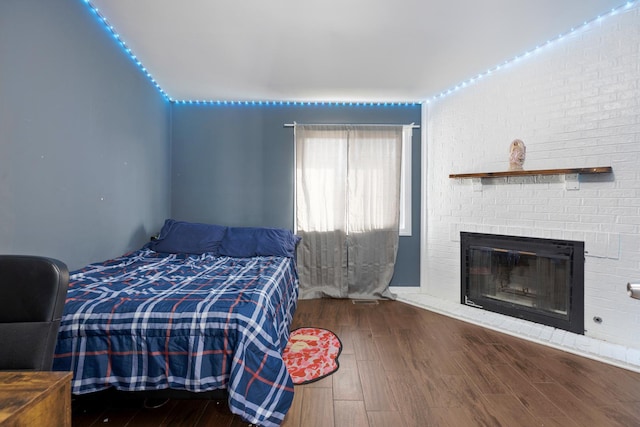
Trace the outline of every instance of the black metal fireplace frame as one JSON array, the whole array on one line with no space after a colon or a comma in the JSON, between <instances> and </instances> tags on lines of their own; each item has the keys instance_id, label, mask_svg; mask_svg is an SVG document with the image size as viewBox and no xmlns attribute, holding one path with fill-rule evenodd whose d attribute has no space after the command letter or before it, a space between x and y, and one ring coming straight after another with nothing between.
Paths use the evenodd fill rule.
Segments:
<instances>
[{"instance_id":1,"label":"black metal fireplace frame","mask_svg":"<svg viewBox=\"0 0 640 427\"><path fill-rule=\"evenodd\" d=\"M523 319L580 334L584 335L584 242L576 241L478 233L460 232L461 277L461 304L467 305L517 318ZM468 251L469 247L498 247L507 250L519 251L524 250L539 253L547 253L555 251L570 256L571 276L572 284L569 296L569 307L567 316L556 316L516 304L489 298L474 297L472 301L468 299L469 293L469 266Z\"/></svg>"}]
</instances>

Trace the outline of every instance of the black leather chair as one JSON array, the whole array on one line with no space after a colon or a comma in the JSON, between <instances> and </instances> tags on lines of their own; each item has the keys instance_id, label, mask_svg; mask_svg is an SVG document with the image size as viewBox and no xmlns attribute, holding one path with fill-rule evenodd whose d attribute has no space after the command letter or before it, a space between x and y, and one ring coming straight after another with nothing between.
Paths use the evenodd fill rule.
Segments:
<instances>
[{"instance_id":1,"label":"black leather chair","mask_svg":"<svg viewBox=\"0 0 640 427\"><path fill-rule=\"evenodd\" d=\"M69 276L67 266L59 260L36 256L14 255L0 255L0 370L30 370L47 371L51 369L58 331L68 288Z\"/></svg>"}]
</instances>

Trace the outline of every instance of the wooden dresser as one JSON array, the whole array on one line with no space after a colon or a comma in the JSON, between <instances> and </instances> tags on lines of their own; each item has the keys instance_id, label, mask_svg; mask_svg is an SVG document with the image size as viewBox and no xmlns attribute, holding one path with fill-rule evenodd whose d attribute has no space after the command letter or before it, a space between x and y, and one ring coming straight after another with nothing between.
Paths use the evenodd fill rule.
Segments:
<instances>
[{"instance_id":1,"label":"wooden dresser","mask_svg":"<svg viewBox=\"0 0 640 427\"><path fill-rule=\"evenodd\" d=\"M70 385L72 374L65 372L7 371L0 371L0 426L39 426L46 427L71 426L71 398Z\"/></svg>"}]
</instances>

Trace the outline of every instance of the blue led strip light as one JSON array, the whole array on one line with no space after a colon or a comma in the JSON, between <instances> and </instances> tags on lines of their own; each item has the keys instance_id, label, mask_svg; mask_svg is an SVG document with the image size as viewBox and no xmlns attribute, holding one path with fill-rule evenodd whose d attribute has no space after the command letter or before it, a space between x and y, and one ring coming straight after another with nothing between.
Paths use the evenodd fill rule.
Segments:
<instances>
[{"instance_id":1,"label":"blue led strip light","mask_svg":"<svg viewBox=\"0 0 640 427\"><path fill-rule=\"evenodd\" d=\"M331 106L335 107L344 106L374 107L381 106L387 107L414 106L421 105L421 102L352 102L346 101L342 102L336 101L259 101L253 100L249 101L205 100L174 100L173 103L181 105L205 105L250 106Z\"/></svg>"},{"instance_id":2,"label":"blue led strip light","mask_svg":"<svg viewBox=\"0 0 640 427\"><path fill-rule=\"evenodd\" d=\"M427 103L440 99L470 85L483 78L495 72L500 70L504 67L538 52L545 47L562 39L577 31L582 29L594 22L597 22L606 17L610 16L623 9L629 8L639 0L630 0L625 3L611 9L606 13L599 15L592 19L584 22L580 25L571 29L552 38L530 50L505 61L502 63L461 83L426 100Z\"/></svg>"},{"instance_id":3,"label":"blue led strip light","mask_svg":"<svg viewBox=\"0 0 640 427\"><path fill-rule=\"evenodd\" d=\"M420 105L422 102L336 102L314 101L260 101L254 100L248 101L192 100L173 100L160 86L149 72L122 39L108 21L105 16L100 13L99 9L92 4L90 0L82 0L90 9L118 43L126 53L144 73L159 91L165 99L176 104L203 105L219 105L242 106L370 106L383 106L387 107L392 106L413 106Z\"/></svg>"},{"instance_id":4,"label":"blue led strip light","mask_svg":"<svg viewBox=\"0 0 640 427\"><path fill-rule=\"evenodd\" d=\"M124 50L126 54L130 57L159 91L166 100L171 101L171 99L165 91L160 86L149 72L126 44L104 16L100 12L91 2L90 0L83 0L85 3L99 20L106 28L112 36Z\"/></svg>"},{"instance_id":5,"label":"blue led strip light","mask_svg":"<svg viewBox=\"0 0 640 427\"><path fill-rule=\"evenodd\" d=\"M159 85L114 29L96 7L92 5L90 0L82 0L89 7L128 55L145 74L166 100L176 104L201 105L269 106L360 106L364 107L383 106L387 107L394 106L413 106L422 104L422 102L348 102L326 101L235 101L217 100L173 100ZM552 38L528 51L507 60L502 63L491 68L486 71L466 80L451 88L426 100L426 103L440 99L470 85L508 65L527 57L581 29L592 23L614 14L622 9L631 7L639 0L630 0L617 7L613 8L606 13L602 14Z\"/></svg>"}]
</instances>

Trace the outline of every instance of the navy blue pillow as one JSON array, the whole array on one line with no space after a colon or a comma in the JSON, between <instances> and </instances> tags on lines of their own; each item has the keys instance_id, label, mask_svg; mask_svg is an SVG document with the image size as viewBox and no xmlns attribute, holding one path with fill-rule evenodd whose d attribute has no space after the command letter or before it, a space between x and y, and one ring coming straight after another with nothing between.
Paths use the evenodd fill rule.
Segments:
<instances>
[{"instance_id":1,"label":"navy blue pillow","mask_svg":"<svg viewBox=\"0 0 640 427\"><path fill-rule=\"evenodd\" d=\"M251 227L229 227L220 246L219 254L223 256L236 257L272 256L295 257L295 250L299 237L295 236L290 230L273 228Z\"/></svg>"},{"instance_id":2,"label":"navy blue pillow","mask_svg":"<svg viewBox=\"0 0 640 427\"><path fill-rule=\"evenodd\" d=\"M278 256L295 258L296 246L300 239L300 237L294 235L290 230L285 229L263 228L256 231L256 236L257 244L256 251L257 255L266 256Z\"/></svg>"},{"instance_id":3,"label":"navy blue pillow","mask_svg":"<svg viewBox=\"0 0 640 427\"><path fill-rule=\"evenodd\" d=\"M256 228L250 227L229 227L221 243L219 250L219 255L224 256L235 257L240 258L253 257L257 255L256 248L256 240L254 236Z\"/></svg>"},{"instance_id":4,"label":"navy blue pillow","mask_svg":"<svg viewBox=\"0 0 640 427\"><path fill-rule=\"evenodd\" d=\"M218 225L186 222L167 219L157 239L150 243L150 248L156 252L198 254L207 253L212 253L218 257L219 248L228 227Z\"/></svg>"}]
</instances>

